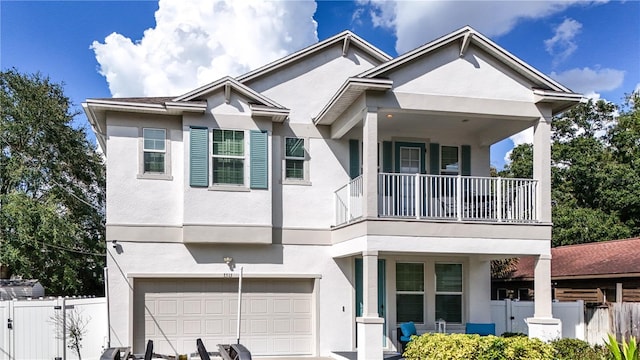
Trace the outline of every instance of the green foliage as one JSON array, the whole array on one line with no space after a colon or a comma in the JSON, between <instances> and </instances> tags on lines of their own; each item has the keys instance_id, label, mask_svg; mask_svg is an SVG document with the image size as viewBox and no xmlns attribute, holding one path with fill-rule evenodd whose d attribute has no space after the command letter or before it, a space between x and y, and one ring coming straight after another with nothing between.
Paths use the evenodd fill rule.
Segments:
<instances>
[{"instance_id":1,"label":"green foliage","mask_svg":"<svg viewBox=\"0 0 640 360\"><path fill-rule=\"evenodd\" d=\"M403 356L407 359L420 360L533 360L550 360L554 358L554 351L552 346L537 339L531 339L527 337L517 336L507 338L503 337L460 334L432 334L428 333L415 338L409 343Z\"/></svg>"},{"instance_id":2,"label":"green foliage","mask_svg":"<svg viewBox=\"0 0 640 360\"><path fill-rule=\"evenodd\" d=\"M103 288L101 281L104 259L104 216L105 170L102 158L87 140L85 130L72 127L72 121L78 113L64 94L62 86L38 74L22 74L12 69L0 73L0 249L0 264L8 267L11 274L40 280L49 295L100 294Z\"/></svg>"},{"instance_id":3,"label":"green foliage","mask_svg":"<svg viewBox=\"0 0 640 360\"><path fill-rule=\"evenodd\" d=\"M588 343L582 340L565 338L552 341L551 344L556 352L556 360L573 360L577 359L586 360L602 360L607 358L609 354L606 348L598 346L593 347Z\"/></svg>"},{"instance_id":4,"label":"green foliage","mask_svg":"<svg viewBox=\"0 0 640 360\"><path fill-rule=\"evenodd\" d=\"M637 344L635 337L631 337L628 344L624 339L621 344L610 334L608 334L608 341L605 343L610 352L610 359L615 360L639 360L639 354Z\"/></svg>"},{"instance_id":5,"label":"green foliage","mask_svg":"<svg viewBox=\"0 0 640 360\"><path fill-rule=\"evenodd\" d=\"M553 119L552 126L552 184L553 222L552 245L556 246L601 241L631 237L640 235L640 94L635 93L627 97L626 102L620 106L601 100L582 103ZM503 177L532 178L533 150L532 145L521 145L513 149L510 164L498 174Z\"/></svg>"}]
</instances>

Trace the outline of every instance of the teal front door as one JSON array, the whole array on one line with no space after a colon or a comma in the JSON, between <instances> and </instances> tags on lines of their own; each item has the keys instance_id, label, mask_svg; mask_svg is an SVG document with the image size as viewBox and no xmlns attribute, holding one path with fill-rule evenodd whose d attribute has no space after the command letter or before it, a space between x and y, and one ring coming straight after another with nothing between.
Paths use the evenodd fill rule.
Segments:
<instances>
[{"instance_id":1,"label":"teal front door","mask_svg":"<svg viewBox=\"0 0 640 360\"><path fill-rule=\"evenodd\" d=\"M385 320L383 327L383 346L386 346L386 291L385 284L386 274L385 259L378 259L378 315ZM363 313L363 266L362 259L355 259L355 276L356 298L356 317L361 317ZM357 335L356 340L357 342Z\"/></svg>"}]
</instances>

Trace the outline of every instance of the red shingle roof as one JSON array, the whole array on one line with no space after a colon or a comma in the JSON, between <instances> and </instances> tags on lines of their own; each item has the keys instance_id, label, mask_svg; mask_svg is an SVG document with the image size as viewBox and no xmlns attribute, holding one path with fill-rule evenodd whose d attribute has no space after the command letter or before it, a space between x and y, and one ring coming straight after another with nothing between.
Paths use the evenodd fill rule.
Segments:
<instances>
[{"instance_id":1,"label":"red shingle roof","mask_svg":"<svg viewBox=\"0 0 640 360\"><path fill-rule=\"evenodd\" d=\"M551 249L552 259L552 279L567 277L582 277L595 276L600 277L608 275L612 276L635 273L640 275L640 238L618 240L557 247ZM522 257L519 262L517 269L510 278L533 279L535 261L535 257Z\"/></svg>"}]
</instances>

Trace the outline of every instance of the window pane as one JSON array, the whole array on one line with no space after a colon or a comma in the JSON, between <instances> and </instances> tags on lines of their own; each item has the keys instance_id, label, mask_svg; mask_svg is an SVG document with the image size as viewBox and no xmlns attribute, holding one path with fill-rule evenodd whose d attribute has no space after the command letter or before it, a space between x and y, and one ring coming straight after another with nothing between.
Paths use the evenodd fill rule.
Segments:
<instances>
[{"instance_id":1,"label":"window pane","mask_svg":"<svg viewBox=\"0 0 640 360\"><path fill-rule=\"evenodd\" d=\"M304 159L304 139L290 138L286 138L286 154L285 152L286 157L295 157Z\"/></svg>"},{"instance_id":2,"label":"window pane","mask_svg":"<svg viewBox=\"0 0 640 360\"><path fill-rule=\"evenodd\" d=\"M165 151L165 129L143 129L144 146L144 150L156 150Z\"/></svg>"},{"instance_id":3,"label":"window pane","mask_svg":"<svg viewBox=\"0 0 640 360\"><path fill-rule=\"evenodd\" d=\"M224 130L213 130L213 154L217 155L240 156L244 156L244 131Z\"/></svg>"},{"instance_id":4,"label":"window pane","mask_svg":"<svg viewBox=\"0 0 640 360\"><path fill-rule=\"evenodd\" d=\"M403 294L396 294L397 312L397 321L398 323L411 321L419 323L424 323L424 308L423 303L424 297L423 295Z\"/></svg>"},{"instance_id":5,"label":"window pane","mask_svg":"<svg viewBox=\"0 0 640 360\"><path fill-rule=\"evenodd\" d=\"M213 183L220 184L244 184L244 159L214 158L213 158Z\"/></svg>"},{"instance_id":6,"label":"window pane","mask_svg":"<svg viewBox=\"0 0 640 360\"><path fill-rule=\"evenodd\" d=\"M436 319L443 319L447 322L458 323L462 322L462 295L436 295Z\"/></svg>"},{"instance_id":7,"label":"window pane","mask_svg":"<svg viewBox=\"0 0 640 360\"><path fill-rule=\"evenodd\" d=\"M295 160L287 159L286 164L285 177L287 178L300 179L304 179L304 160Z\"/></svg>"},{"instance_id":8,"label":"window pane","mask_svg":"<svg viewBox=\"0 0 640 360\"><path fill-rule=\"evenodd\" d=\"M462 292L462 264L435 264L436 280L436 292Z\"/></svg>"},{"instance_id":9,"label":"window pane","mask_svg":"<svg viewBox=\"0 0 640 360\"><path fill-rule=\"evenodd\" d=\"M144 173L165 173L164 165L165 153L149 152L144 152Z\"/></svg>"},{"instance_id":10,"label":"window pane","mask_svg":"<svg viewBox=\"0 0 640 360\"><path fill-rule=\"evenodd\" d=\"M459 168L458 153L458 147L446 146L441 146L441 170L445 172L458 172Z\"/></svg>"},{"instance_id":11,"label":"window pane","mask_svg":"<svg viewBox=\"0 0 640 360\"><path fill-rule=\"evenodd\" d=\"M396 291L424 291L424 271L422 263L396 263Z\"/></svg>"}]
</instances>

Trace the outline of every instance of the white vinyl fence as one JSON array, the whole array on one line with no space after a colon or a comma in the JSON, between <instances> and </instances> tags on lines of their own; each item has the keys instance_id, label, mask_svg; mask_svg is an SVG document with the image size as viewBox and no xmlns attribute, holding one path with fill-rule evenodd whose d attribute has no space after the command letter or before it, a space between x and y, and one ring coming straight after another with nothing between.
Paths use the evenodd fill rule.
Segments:
<instances>
[{"instance_id":1,"label":"white vinyl fence","mask_svg":"<svg viewBox=\"0 0 640 360\"><path fill-rule=\"evenodd\" d=\"M528 334L528 328L525 319L534 316L534 302L530 301L512 301L508 299L507 300L491 301L491 306L492 320L496 325L496 335L500 335L505 332L518 332ZM555 302L551 305L554 318L560 319L562 323L562 337L585 340L584 304L582 300L574 302Z\"/></svg>"},{"instance_id":2,"label":"white vinyl fence","mask_svg":"<svg viewBox=\"0 0 640 360\"><path fill-rule=\"evenodd\" d=\"M103 349L107 342L107 307L105 298L56 298L52 299L21 300L0 301L0 360L69 360L78 358L74 351L67 347L68 331L65 326L69 318L75 316L86 324L86 332L81 341L81 354L83 360L99 359Z\"/></svg>"}]
</instances>

